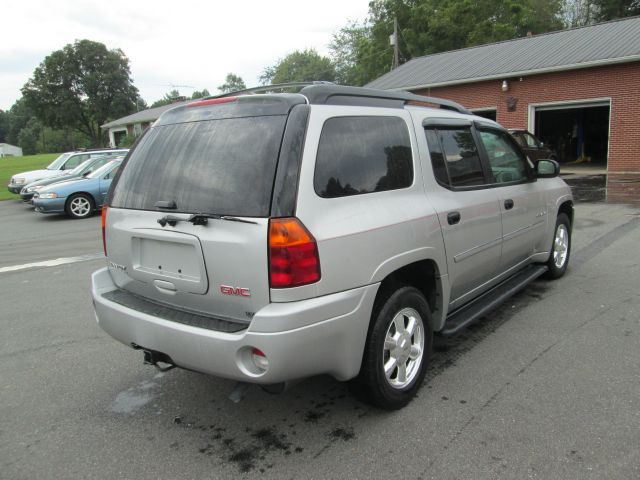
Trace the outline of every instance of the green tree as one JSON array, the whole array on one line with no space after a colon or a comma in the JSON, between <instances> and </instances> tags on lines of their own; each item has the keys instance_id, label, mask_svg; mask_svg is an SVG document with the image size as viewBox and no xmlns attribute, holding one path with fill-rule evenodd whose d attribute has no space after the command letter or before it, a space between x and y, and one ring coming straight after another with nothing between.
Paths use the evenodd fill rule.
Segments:
<instances>
[{"instance_id":1,"label":"green tree","mask_svg":"<svg viewBox=\"0 0 640 480\"><path fill-rule=\"evenodd\" d=\"M228 73L225 79L225 83L217 87L221 95L222 94L244 90L247 88L245 83L243 79L239 76L232 73Z\"/></svg>"},{"instance_id":2,"label":"green tree","mask_svg":"<svg viewBox=\"0 0 640 480\"><path fill-rule=\"evenodd\" d=\"M10 114L7 112L0 110L0 143L7 143L6 138L9 130Z\"/></svg>"},{"instance_id":3,"label":"green tree","mask_svg":"<svg viewBox=\"0 0 640 480\"><path fill-rule=\"evenodd\" d=\"M43 124L55 128L69 127L85 134L91 139L93 145L103 145L105 138L100 126L110 119L121 117L134 111L138 92L131 80L130 73L129 60L120 49L108 50L104 44L87 40L80 40L52 53L35 69L33 76L22 88L22 93L27 104Z\"/></svg>"},{"instance_id":4,"label":"green tree","mask_svg":"<svg viewBox=\"0 0 640 480\"><path fill-rule=\"evenodd\" d=\"M32 117L24 127L20 131L18 135L18 146L23 150L23 154L28 155L32 155L37 153L37 145L42 127L36 118Z\"/></svg>"},{"instance_id":5,"label":"green tree","mask_svg":"<svg viewBox=\"0 0 640 480\"><path fill-rule=\"evenodd\" d=\"M366 45L371 31L367 25L352 21L338 32L334 34L329 47L335 68L336 76L336 84L360 86L368 81L368 77L363 67L367 64L360 61L359 56Z\"/></svg>"},{"instance_id":6,"label":"green tree","mask_svg":"<svg viewBox=\"0 0 640 480\"><path fill-rule=\"evenodd\" d=\"M597 7L595 4L594 0L565 0L563 3L562 12L562 16L566 27L570 28L588 25L594 23L597 11Z\"/></svg>"},{"instance_id":7,"label":"green tree","mask_svg":"<svg viewBox=\"0 0 640 480\"><path fill-rule=\"evenodd\" d=\"M19 98L12 106L8 112L6 112L7 116L7 127L6 142L15 145L19 145L19 135L21 130L28 124L31 119L35 117L34 113L28 106L26 102L23 98Z\"/></svg>"},{"instance_id":8,"label":"green tree","mask_svg":"<svg viewBox=\"0 0 640 480\"><path fill-rule=\"evenodd\" d=\"M617 19L636 15L640 14L640 0L595 0L593 3L595 4L596 8L595 20L599 22Z\"/></svg>"},{"instance_id":9,"label":"green tree","mask_svg":"<svg viewBox=\"0 0 640 480\"><path fill-rule=\"evenodd\" d=\"M136 111L140 111L145 110L149 108L147 104L143 98L139 96L136 100Z\"/></svg>"},{"instance_id":10,"label":"green tree","mask_svg":"<svg viewBox=\"0 0 640 480\"><path fill-rule=\"evenodd\" d=\"M208 97L210 96L208 89L207 90L206 88L201 91L195 90L192 95L191 98L192 99L196 99Z\"/></svg>"},{"instance_id":11,"label":"green tree","mask_svg":"<svg viewBox=\"0 0 640 480\"><path fill-rule=\"evenodd\" d=\"M153 108L161 106L168 105L177 101L181 98L180 93L177 89L174 89L169 92L165 94L162 98L152 103L151 108Z\"/></svg>"},{"instance_id":12,"label":"green tree","mask_svg":"<svg viewBox=\"0 0 640 480\"><path fill-rule=\"evenodd\" d=\"M364 25L348 24L335 36L331 46L332 55L339 68L340 78L348 78L350 83L363 84L389 71L392 65L393 51L388 38L393 34L394 18L399 22L398 43L401 64L415 57L525 36L529 32L536 34L562 28L563 24L561 12L563 0L428 0L373 0L369 6L369 17Z\"/></svg>"},{"instance_id":13,"label":"green tree","mask_svg":"<svg viewBox=\"0 0 640 480\"><path fill-rule=\"evenodd\" d=\"M67 129L53 129L49 127L43 127L40 131L36 147L36 153L61 152L74 150L78 148L87 148L91 146L91 140L85 135L75 130Z\"/></svg>"},{"instance_id":14,"label":"green tree","mask_svg":"<svg viewBox=\"0 0 640 480\"><path fill-rule=\"evenodd\" d=\"M313 49L307 49L300 51L296 50L277 62L273 65L265 68L260 78L260 82L264 85L293 82L320 81L335 81L336 77L335 68L330 58L321 56Z\"/></svg>"}]
</instances>

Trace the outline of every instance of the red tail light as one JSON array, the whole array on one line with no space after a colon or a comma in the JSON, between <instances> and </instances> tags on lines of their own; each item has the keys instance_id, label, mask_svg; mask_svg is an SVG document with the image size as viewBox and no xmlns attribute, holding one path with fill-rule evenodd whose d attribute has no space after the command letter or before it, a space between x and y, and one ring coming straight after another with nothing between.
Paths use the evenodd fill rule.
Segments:
<instances>
[{"instance_id":1,"label":"red tail light","mask_svg":"<svg viewBox=\"0 0 640 480\"><path fill-rule=\"evenodd\" d=\"M107 216L108 206L105 205L102 209L101 225L102 229L102 234L104 253L106 257L107 255L106 240L106 220Z\"/></svg>"},{"instance_id":2,"label":"red tail light","mask_svg":"<svg viewBox=\"0 0 640 480\"><path fill-rule=\"evenodd\" d=\"M320 263L316 241L300 221L295 218L278 218L270 220L269 230L270 284L272 288L289 288L317 282L320 278Z\"/></svg>"}]
</instances>

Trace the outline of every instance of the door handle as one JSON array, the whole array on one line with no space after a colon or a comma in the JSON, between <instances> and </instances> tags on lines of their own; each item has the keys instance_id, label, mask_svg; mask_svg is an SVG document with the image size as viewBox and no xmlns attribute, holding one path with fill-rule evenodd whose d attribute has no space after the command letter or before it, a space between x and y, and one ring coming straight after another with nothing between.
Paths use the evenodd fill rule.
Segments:
<instances>
[{"instance_id":1,"label":"door handle","mask_svg":"<svg viewBox=\"0 0 640 480\"><path fill-rule=\"evenodd\" d=\"M514 201L512 199L508 199L504 201L504 206L506 210L508 210L512 209L514 205Z\"/></svg>"},{"instance_id":2,"label":"door handle","mask_svg":"<svg viewBox=\"0 0 640 480\"><path fill-rule=\"evenodd\" d=\"M448 213L447 218L449 225L453 225L459 223L461 219L461 215L459 211L456 211Z\"/></svg>"}]
</instances>

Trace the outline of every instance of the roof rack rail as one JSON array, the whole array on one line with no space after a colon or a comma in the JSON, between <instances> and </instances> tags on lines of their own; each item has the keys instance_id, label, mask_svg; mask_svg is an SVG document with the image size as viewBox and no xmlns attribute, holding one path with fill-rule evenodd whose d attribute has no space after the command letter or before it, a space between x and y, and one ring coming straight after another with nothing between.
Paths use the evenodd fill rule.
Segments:
<instances>
[{"instance_id":1,"label":"roof rack rail","mask_svg":"<svg viewBox=\"0 0 640 480\"><path fill-rule=\"evenodd\" d=\"M434 97L418 95L402 91L390 91L360 87L343 86L325 81L314 81L312 82L295 82L261 86L204 98L199 100L220 98L241 95L264 93L278 93L283 90L294 88L300 88L299 93L305 96L311 104L324 104L347 105L401 107L410 102L426 103L437 105L441 108L450 110L465 114L471 114L471 112L461 105L453 101Z\"/></svg>"},{"instance_id":2,"label":"roof rack rail","mask_svg":"<svg viewBox=\"0 0 640 480\"><path fill-rule=\"evenodd\" d=\"M308 86L321 85L336 85L331 82L325 81L313 81L309 82L293 82L276 84L259 86L237 91L230 92L214 96L206 97L206 99L221 98L232 96L247 94L270 93L276 93L281 90L296 88L303 88Z\"/></svg>"},{"instance_id":3,"label":"roof rack rail","mask_svg":"<svg viewBox=\"0 0 640 480\"><path fill-rule=\"evenodd\" d=\"M409 102L427 103L437 105L441 108L455 111L464 114L471 114L471 112L461 105L453 101L434 97L418 95L407 92L390 91L359 87L340 86L333 84L321 84L317 85L312 85L304 88L299 92L306 96L311 104L363 105L372 106L391 106L394 104L401 107Z\"/></svg>"},{"instance_id":4,"label":"roof rack rail","mask_svg":"<svg viewBox=\"0 0 640 480\"><path fill-rule=\"evenodd\" d=\"M82 147L75 150L73 151L82 152L105 151L112 150L121 150L124 148L114 147L96 147L86 148Z\"/></svg>"}]
</instances>

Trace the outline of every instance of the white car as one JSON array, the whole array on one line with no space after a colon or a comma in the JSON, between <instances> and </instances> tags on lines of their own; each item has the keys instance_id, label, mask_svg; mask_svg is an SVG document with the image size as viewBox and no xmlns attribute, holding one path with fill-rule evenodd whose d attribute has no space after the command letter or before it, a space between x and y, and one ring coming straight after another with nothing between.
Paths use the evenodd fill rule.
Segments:
<instances>
[{"instance_id":1,"label":"white car","mask_svg":"<svg viewBox=\"0 0 640 480\"><path fill-rule=\"evenodd\" d=\"M104 150L96 150L80 152L67 152L62 154L44 169L24 172L12 176L8 185L8 190L12 193L19 194L22 188L27 184L35 181L60 175L75 168L79 165L90 159L98 156L120 154L125 154L129 149L106 149Z\"/></svg>"}]
</instances>

